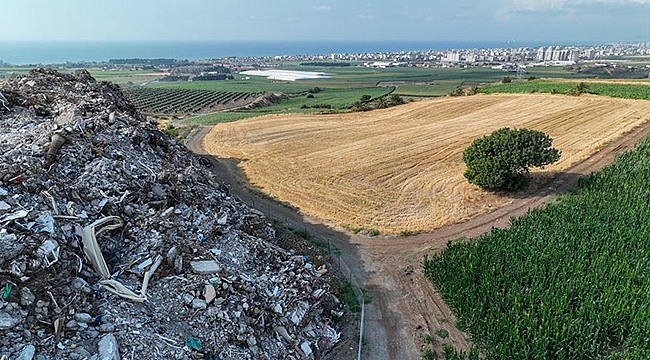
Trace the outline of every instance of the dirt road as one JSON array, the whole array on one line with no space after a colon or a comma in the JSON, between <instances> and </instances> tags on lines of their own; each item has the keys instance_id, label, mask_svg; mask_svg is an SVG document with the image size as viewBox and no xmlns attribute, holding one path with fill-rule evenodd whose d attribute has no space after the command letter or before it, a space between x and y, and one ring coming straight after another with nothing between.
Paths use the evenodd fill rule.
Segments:
<instances>
[{"instance_id":1,"label":"dirt road","mask_svg":"<svg viewBox=\"0 0 650 360\"><path fill-rule=\"evenodd\" d=\"M464 236L472 237L490 231L492 227L507 227L511 217L524 214L531 208L539 207L552 200L558 194L575 188L579 178L599 169L613 161L618 153L632 149L637 142L650 133L650 124L645 123L600 150L592 156L573 165L565 171L556 175L550 182L522 197L516 199L492 212L480 215L462 223L444 227L431 232L408 237L367 237L350 233L301 214L296 209L276 202L252 188L234 159L217 159L205 154L202 144L203 138L210 130L210 126L203 128L186 144L194 153L206 155L213 165L216 180L230 182L234 193L247 203L277 219L282 219L306 228L311 233L319 237L328 239L340 249L343 260L349 265L358 282L371 291L373 300L366 308L364 359L421 359L422 344L421 335L431 334L437 354L441 353L440 349L443 341L461 349L467 349L470 345L465 334L455 327L455 318L433 287L423 276L421 263L423 255L443 249L448 241ZM444 340L434 334L439 328L449 331L449 336Z\"/></svg>"}]
</instances>

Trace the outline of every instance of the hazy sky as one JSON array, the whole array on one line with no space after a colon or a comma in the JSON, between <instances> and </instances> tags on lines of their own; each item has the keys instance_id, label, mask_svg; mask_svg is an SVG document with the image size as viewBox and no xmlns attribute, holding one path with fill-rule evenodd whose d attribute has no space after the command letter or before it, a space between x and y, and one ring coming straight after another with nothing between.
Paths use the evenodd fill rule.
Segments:
<instances>
[{"instance_id":1,"label":"hazy sky","mask_svg":"<svg viewBox=\"0 0 650 360\"><path fill-rule=\"evenodd\" d=\"M352 0L213 0L2 0L0 15L0 40L268 40L303 40L307 39L350 40L415 40L446 41L451 40L497 41L594 42L619 41L650 41L650 0L390 0L362 1Z\"/></svg>"}]
</instances>

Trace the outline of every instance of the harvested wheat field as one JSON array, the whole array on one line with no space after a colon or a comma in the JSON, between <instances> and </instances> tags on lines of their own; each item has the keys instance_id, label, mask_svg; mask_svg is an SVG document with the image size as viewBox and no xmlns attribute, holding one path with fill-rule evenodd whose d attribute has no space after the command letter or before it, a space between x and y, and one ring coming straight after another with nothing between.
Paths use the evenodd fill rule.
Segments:
<instances>
[{"instance_id":1,"label":"harvested wheat field","mask_svg":"<svg viewBox=\"0 0 650 360\"><path fill-rule=\"evenodd\" d=\"M505 126L541 130L555 139L553 145L563 152L560 161L543 171L550 173L561 170L587 157L604 144L650 119L650 101L616 99L591 96L572 97L559 95L511 95L482 95L421 101L387 109L368 112L330 115L290 115L261 117L215 126L204 142L205 150L218 157L242 160L239 164L251 183L277 199L288 202L307 213L353 229L376 229L384 233L429 230L466 219L510 201L509 197L485 192L467 182L462 175L465 169L461 154L472 140Z\"/></svg>"}]
</instances>

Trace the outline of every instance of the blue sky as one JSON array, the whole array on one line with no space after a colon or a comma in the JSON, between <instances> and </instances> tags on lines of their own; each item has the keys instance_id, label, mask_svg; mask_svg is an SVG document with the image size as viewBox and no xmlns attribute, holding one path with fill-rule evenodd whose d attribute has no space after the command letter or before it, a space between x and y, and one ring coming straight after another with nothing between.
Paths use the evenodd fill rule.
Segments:
<instances>
[{"instance_id":1,"label":"blue sky","mask_svg":"<svg viewBox=\"0 0 650 360\"><path fill-rule=\"evenodd\" d=\"M0 11L0 41L49 40L340 40L383 40L446 41L462 40L485 41L599 42L616 41L650 41L650 0L394 0L390 1L322 0L248 0L244 1L172 0L5 0Z\"/></svg>"}]
</instances>

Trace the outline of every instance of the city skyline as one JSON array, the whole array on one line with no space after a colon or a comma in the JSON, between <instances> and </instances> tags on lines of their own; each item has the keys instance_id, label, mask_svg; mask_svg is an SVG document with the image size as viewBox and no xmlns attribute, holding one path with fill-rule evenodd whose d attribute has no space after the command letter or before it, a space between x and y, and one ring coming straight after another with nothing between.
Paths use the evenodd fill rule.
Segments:
<instances>
[{"instance_id":1,"label":"city skyline","mask_svg":"<svg viewBox=\"0 0 650 360\"><path fill-rule=\"evenodd\" d=\"M47 1L43 0L27 0L7 3L0 14L0 41L44 41L65 40L69 41L96 40L100 41L161 40L364 40L372 41L383 40L521 41L565 43L596 43L622 41L650 41L650 0L498 0L487 2L472 0L452 3L422 0L345 2L341 0L319 1L266 1L252 0L243 5L235 1L190 0L183 2L160 0L93 2L74 0Z\"/></svg>"}]
</instances>

